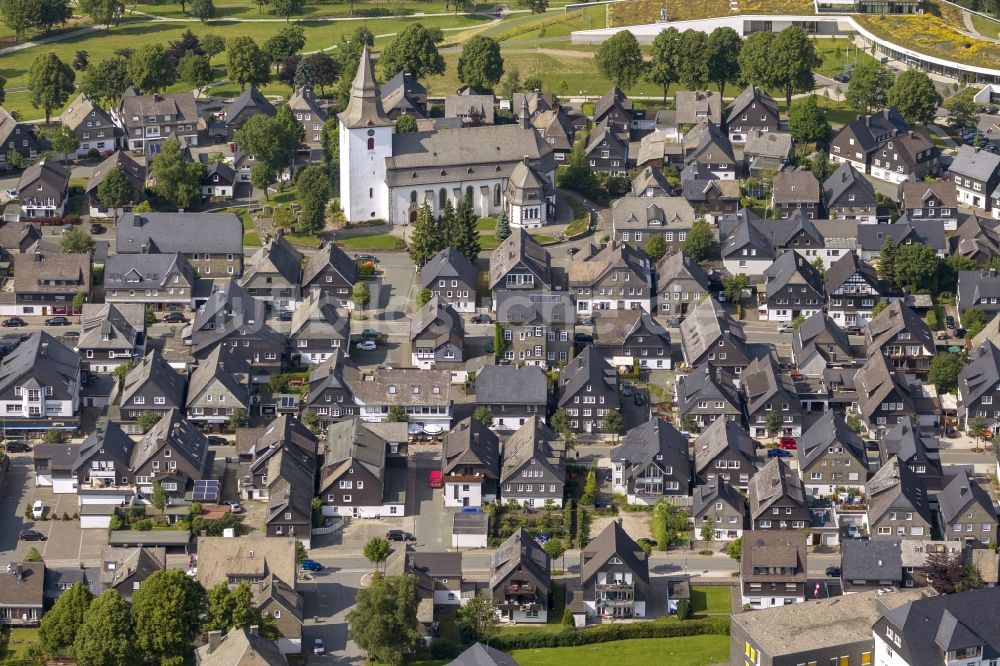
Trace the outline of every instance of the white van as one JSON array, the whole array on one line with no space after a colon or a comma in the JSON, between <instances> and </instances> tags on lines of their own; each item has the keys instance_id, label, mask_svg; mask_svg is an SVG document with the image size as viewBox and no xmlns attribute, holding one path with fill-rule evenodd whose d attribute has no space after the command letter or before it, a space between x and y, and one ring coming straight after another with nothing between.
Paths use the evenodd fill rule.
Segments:
<instances>
[{"instance_id":1,"label":"white van","mask_svg":"<svg viewBox=\"0 0 1000 666\"><path fill-rule=\"evenodd\" d=\"M39 520L43 517L45 508L43 502L40 500L36 500L32 507L32 515L35 520Z\"/></svg>"}]
</instances>

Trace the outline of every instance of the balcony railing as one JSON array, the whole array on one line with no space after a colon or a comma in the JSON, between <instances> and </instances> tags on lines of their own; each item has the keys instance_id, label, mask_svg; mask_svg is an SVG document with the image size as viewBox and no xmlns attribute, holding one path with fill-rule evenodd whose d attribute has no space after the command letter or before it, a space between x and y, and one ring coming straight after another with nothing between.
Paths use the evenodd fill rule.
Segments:
<instances>
[{"instance_id":1,"label":"balcony railing","mask_svg":"<svg viewBox=\"0 0 1000 666\"><path fill-rule=\"evenodd\" d=\"M504 589L505 594L510 595L535 595L536 591L536 586L529 584L511 584Z\"/></svg>"},{"instance_id":2,"label":"balcony railing","mask_svg":"<svg viewBox=\"0 0 1000 666\"><path fill-rule=\"evenodd\" d=\"M597 584L595 588L599 591L604 590L632 590L634 587L633 583L619 582L609 582L604 584Z\"/></svg>"},{"instance_id":3,"label":"balcony railing","mask_svg":"<svg viewBox=\"0 0 1000 666\"><path fill-rule=\"evenodd\" d=\"M606 607L630 607L634 606L634 599L630 598L628 599L598 599L598 605Z\"/></svg>"}]
</instances>

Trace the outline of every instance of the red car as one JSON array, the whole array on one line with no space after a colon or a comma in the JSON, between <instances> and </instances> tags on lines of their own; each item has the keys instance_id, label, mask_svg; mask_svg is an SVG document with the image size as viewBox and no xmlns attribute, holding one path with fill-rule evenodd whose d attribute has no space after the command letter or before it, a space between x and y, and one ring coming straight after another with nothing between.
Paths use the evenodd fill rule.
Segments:
<instances>
[{"instance_id":1,"label":"red car","mask_svg":"<svg viewBox=\"0 0 1000 666\"><path fill-rule=\"evenodd\" d=\"M439 470L432 470L429 474L429 484L431 488L439 488L443 487L443 473Z\"/></svg>"},{"instance_id":2,"label":"red car","mask_svg":"<svg viewBox=\"0 0 1000 666\"><path fill-rule=\"evenodd\" d=\"M796 450L796 439L793 437L785 436L780 438L779 443L779 448L786 450Z\"/></svg>"}]
</instances>

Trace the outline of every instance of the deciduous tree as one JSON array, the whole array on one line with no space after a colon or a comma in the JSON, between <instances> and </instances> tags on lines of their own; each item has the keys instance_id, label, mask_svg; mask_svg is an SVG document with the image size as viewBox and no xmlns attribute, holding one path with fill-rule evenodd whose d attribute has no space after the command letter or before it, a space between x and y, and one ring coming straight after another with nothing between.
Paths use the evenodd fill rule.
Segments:
<instances>
[{"instance_id":1,"label":"deciduous tree","mask_svg":"<svg viewBox=\"0 0 1000 666\"><path fill-rule=\"evenodd\" d=\"M175 68L171 67L165 47L161 44L156 43L143 45L128 60L128 79L143 92L147 94L163 91L176 80L177 72Z\"/></svg>"},{"instance_id":2,"label":"deciduous tree","mask_svg":"<svg viewBox=\"0 0 1000 666\"><path fill-rule=\"evenodd\" d=\"M944 105L949 114L949 126L959 131L967 131L976 128L978 123L978 111L977 106L973 99L971 94L972 90L970 88L969 91L965 91L948 99Z\"/></svg>"},{"instance_id":3,"label":"deciduous tree","mask_svg":"<svg viewBox=\"0 0 1000 666\"><path fill-rule=\"evenodd\" d=\"M518 5L529 8L533 14L543 14L547 11L549 0L519 0Z\"/></svg>"},{"instance_id":4,"label":"deciduous tree","mask_svg":"<svg viewBox=\"0 0 1000 666\"><path fill-rule=\"evenodd\" d=\"M683 248L684 253L688 255L695 261L700 262L708 258L716 244L715 236L710 226L703 220L696 220L688 232Z\"/></svg>"},{"instance_id":5,"label":"deciduous tree","mask_svg":"<svg viewBox=\"0 0 1000 666\"><path fill-rule=\"evenodd\" d=\"M227 72L230 79L241 86L241 90L245 90L247 85L258 86L262 85L270 79L270 69L267 55L262 51L253 38L245 35L239 35L228 40L226 49L227 65Z\"/></svg>"},{"instance_id":6,"label":"deciduous tree","mask_svg":"<svg viewBox=\"0 0 1000 666\"><path fill-rule=\"evenodd\" d=\"M775 36L770 57L773 64L774 84L784 90L786 99L786 110L790 108L792 94L812 91L815 86L813 71L822 64L814 45L805 31L797 26L789 26L781 31Z\"/></svg>"},{"instance_id":7,"label":"deciduous tree","mask_svg":"<svg viewBox=\"0 0 1000 666\"><path fill-rule=\"evenodd\" d=\"M211 83L214 77L208 56L189 52L180 59L177 68L177 74L182 82L192 87L195 91L196 96L200 96L201 92Z\"/></svg>"},{"instance_id":8,"label":"deciduous tree","mask_svg":"<svg viewBox=\"0 0 1000 666\"><path fill-rule=\"evenodd\" d=\"M74 650L78 666L131 666L141 661L134 632L133 620L129 605L115 590L107 590L90 603L84 615L83 621L75 635Z\"/></svg>"},{"instance_id":9,"label":"deciduous tree","mask_svg":"<svg viewBox=\"0 0 1000 666\"><path fill-rule=\"evenodd\" d=\"M389 577L375 576L368 588L357 591L355 607L346 615L351 636L360 648L365 650L370 661L378 661L395 666L405 663L419 650L422 641L419 634L416 612L419 601L415 578L411 576L395 576Z\"/></svg>"},{"instance_id":10,"label":"deciduous tree","mask_svg":"<svg viewBox=\"0 0 1000 666\"><path fill-rule=\"evenodd\" d=\"M215 17L216 11L213 0L191 0L191 15L195 18L199 19L203 24Z\"/></svg>"},{"instance_id":11,"label":"deciduous tree","mask_svg":"<svg viewBox=\"0 0 1000 666\"><path fill-rule=\"evenodd\" d=\"M742 78L748 82L761 87L777 87L774 64L771 59L775 34L769 31L753 32L745 39L738 58Z\"/></svg>"},{"instance_id":12,"label":"deciduous tree","mask_svg":"<svg viewBox=\"0 0 1000 666\"><path fill-rule=\"evenodd\" d=\"M663 100L666 104L669 87L680 79L678 70L681 48L681 34L675 27L669 27L659 32L653 41L651 48L651 62L646 72L646 80L663 88Z\"/></svg>"},{"instance_id":13,"label":"deciduous tree","mask_svg":"<svg viewBox=\"0 0 1000 666\"><path fill-rule=\"evenodd\" d=\"M479 642L488 642L495 637L500 625L500 621L497 606L492 597L480 591L457 611L456 618L461 637L466 643Z\"/></svg>"},{"instance_id":14,"label":"deciduous tree","mask_svg":"<svg viewBox=\"0 0 1000 666\"><path fill-rule=\"evenodd\" d=\"M481 35L477 35L464 43L457 65L459 80L465 85L481 90L492 90L499 82L504 72L504 62L500 52L499 43L494 39Z\"/></svg>"},{"instance_id":15,"label":"deciduous tree","mask_svg":"<svg viewBox=\"0 0 1000 666\"><path fill-rule=\"evenodd\" d=\"M286 18L286 22L289 21L291 16L301 15L305 4L304 0L269 0L272 6L276 15Z\"/></svg>"},{"instance_id":16,"label":"deciduous tree","mask_svg":"<svg viewBox=\"0 0 1000 666\"><path fill-rule=\"evenodd\" d=\"M942 102L942 98L927 74L915 69L907 69L898 76L889 91L887 98L888 104L896 108L907 122L911 125L927 124L932 123Z\"/></svg>"},{"instance_id":17,"label":"deciduous tree","mask_svg":"<svg viewBox=\"0 0 1000 666\"><path fill-rule=\"evenodd\" d=\"M15 41L20 41L22 36L29 30L37 26L38 10L38 0L0 0L0 20L15 33Z\"/></svg>"},{"instance_id":18,"label":"deciduous tree","mask_svg":"<svg viewBox=\"0 0 1000 666\"><path fill-rule=\"evenodd\" d=\"M936 355L931 361L928 374L928 381L934 385L940 393L947 393L952 392L956 389L958 376L965 364L960 354L943 352Z\"/></svg>"},{"instance_id":19,"label":"deciduous tree","mask_svg":"<svg viewBox=\"0 0 1000 666\"><path fill-rule=\"evenodd\" d=\"M988 321L984 312L978 308L970 308L961 313L961 322L967 331L967 337L970 339L976 337L983 329Z\"/></svg>"},{"instance_id":20,"label":"deciduous tree","mask_svg":"<svg viewBox=\"0 0 1000 666\"><path fill-rule=\"evenodd\" d=\"M145 579L140 587L133 592L132 607L137 646L145 659L159 663L179 666L185 663L200 626L200 618L205 608L205 592L201 585L180 569L168 569L155 572Z\"/></svg>"},{"instance_id":21,"label":"deciduous tree","mask_svg":"<svg viewBox=\"0 0 1000 666\"><path fill-rule=\"evenodd\" d=\"M58 154L64 163L70 153L75 153L79 147L80 143L79 138L70 128L64 125L61 125L46 132L45 135L56 154Z\"/></svg>"},{"instance_id":22,"label":"deciduous tree","mask_svg":"<svg viewBox=\"0 0 1000 666\"><path fill-rule=\"evenodd\" d=\"M153 156L150 170L156 182L153 190L160 197L178 208L189 208L201 197L201 181L204 175L204 167L201 163L188 160L182 155L179 142L171 137L161 144L161 151Z\"/></svg>"},{"instance_id":23,"label":"deciduous tree","mask_svg":"<svg viewBox=\"0 0 1000 666\"><path fill-rule=\"evenodd\" d=\"M845 97L848 104L856 111L863 114L870 114L874 111L885 107L888 100L888 92L893 83L893 75L888 69L875 60L866 59L854 67Z\"/></svg>"},{"instance_id":24,"label":"deciduous tree","mask_svg":"<svg viewBox=\"0 0 1000 666\"><path fill-rule=\"evenodd\" d=\"M204 54L211 58L224 52L226 47L225 39L221 36L211 33L203 35L200 39L201 45Z\"/></svg>"},{"instance_id":25,"label":"deciduous tree","mask_svg":"<svg viewBox=\"0 0 1000 666\"><path fill-rule=\"evenodd\" d=\"M789 129L795 142L812 142L825 145L832 132L831 127L818 103L815 95L808 96L793 100L789 114Z\"/></svg>"},{"instance_id":26,"label":"deciduous tree","mask_svg":"<svg viewBox=\"0 0 1000 666\"><path fill-rule=\"evenodd\" d=\"M405 409L402 405L391 405L387 416L389 422L409 422L409 417Z\"/></svg>"},{"instance_id":27,"label":"deciduous tree","mask_svg":"<svg viewBox=\"0 0 1000 666\"><path fill-rule=\"evenodd\" d=\"M488 427L492 427L495 418L493 413L488 406L478 406L474 412L473 418L477 421Z\"/></svg>"},{"instance_id":28,"label":"deciduous tree","mask_svg":"<svg viewBox=\"0 0 1000 666\"><path fill-rule=\"evenodd\" d=\"M89 16L96 24L103 25L108 28L119 23L125 11L125 6L123 0L78 0L78 6L83 13Z\"/></svg>"},{"instance_id":29,"label":"deciduous tree","mask_svg":"<svg viewBox=\"0 0 1000 666\"><path fill-rule=\"evenodd\" d=\"M35 109L40 108L44 110L46 124L48 124L53 110L60 108L64 105L74 91L75 72L58 58L55 53L51 51L37 56L29 69L28 86L31 104Z\"/></svg>"},{"instance_id":30,"label":"deciduous tree","mask_svg":"<svg viewBox=\"0 0 1000 666\"><path fill-rule=\"evenodd\" d=\"M366 282L358 282L353 286L352 299L357 309L363 310L369 302L371 296L370 289Z\"/></svg>"},{"instance_id":31,"label":"deciduous tree","mask_svg":"<svg viewBox=\"0 0 1000 666\"><path fill-rule=\"evenodd\" d=\"M739 55L742 45L742 39L736 31L729 27L720 27L715 29L709 34L706 46L707 54L707 79L718 86L720 97L724 96L726 84L737 82L740 76L739 61Z\"/></svg>"},{"instance_id":32,"label":"deciduous tree","mask_svg":"<svg viewBox=\"0 0 1000 666\"><path fill-rule=\"evenodd\" d=\"M112 56L89 67L84 73L80 86L80 91L103 106L114 106L130 83L128 75L128 62L123 56Z\"/></svg>"},{"instance_id":33,"label":"deciduous tree","mask_svg":"<svg viewBox=\"0 0 1000 666\"><path fill-rule=\"evenodd\" d=\"M429 76L443 74L445 70L445 61L438 51L434 33L419 23L413 23L402 29L383 51L377 61L386 80L401 71L409 73L416 78L424 78Z\"/></svg>"},{"instance_id":34,"label":"deciduous tree","mask_svg":"<svg viewBox=\"0 0 1000 666\"><path fill-rule=\"evenodd\" d=\"M936 281L939 271L940 260L933 249L921 243L902 244L898 249L894 269L895 280L897 285L904 288L910 293L915 293L919 290L933 291L936 285Z\"/></svg>"},{"instance_id":35,"label":"deciduous tree","mask_svg":"<svg viewBox=\"0 0 1000 666\"><path fill-rule=\"evenodd\" d=\"M305 36L303 28L296 26L286 26L281 29L264 43L263 49L272 64L277 67L286 58L301 51L305 45Z\"/></svg>"},{"instance_id":36,"label":"deciduous tree","mask_svg":"<svg viewBox=\"0 0 1000 666\"><path fill-rule=\"evenodd\" d=\"M61 245L63 252L70 253L80 254L88 252L94 247L94 239L81 226L73 226L67 233L63 234L60 245Z\"/></svg>"},{"instance_id":37,"label":"deciduous tree","mask_svg":"<svg viewBox=\"0 0 1000 666\"><path fill-rule=\"evenodd\" d=\"M667 248L664 238L660 235L654 235L646 244L645 251L651 262L656 263L666 254Z\"/></svg>"},{"instance_id":38,"label":"deciduous tree","mask_svg":"<svg viewBox=\"0 0 1000 666\"><path fill-rule=\"evenodd\" d=\"M416 119L411 114L404 113L396 119L394 129L396 134L402 134L417 131L417 126Z\"/></svg>"},{"instance_id":39,"label":"deciduous tree","mask_svg":"<svg viewBox=\"0 0 1000 666\"><path fill-rule=\"evenodd\" d=\"M642 54L637 40L634 34L627 30L623 30L618 32L601 44L595 56L597 66L602 75L612 80L619 87L624 89L632 87L638 80L643 70Z\"/></svg>"},{"instance_id":40,"label":"deciduous tree","mask_svg":"<svg viewBox=\"0 0 1000 666\"><path fill-rule=\"evenodd\" d=\"M89 588L79 582L63 593L49 611L43 616L39 631L39 639L47 654L74 656L74 641L80 626L84 623L85 615L94 597Z\"/></svg>"},{"instance_id":41,"label":"deciduous tree","mask_svg":"<svg viewBox=\"0 0 1000 666\"><path fill-rule=\"evenodd\" d=\"M362 553L365 558L373 564L377 569L384 563L391 553L391 547L389 541L383 537L374 537L365 544Z\"/></svg>"}]
</instances>

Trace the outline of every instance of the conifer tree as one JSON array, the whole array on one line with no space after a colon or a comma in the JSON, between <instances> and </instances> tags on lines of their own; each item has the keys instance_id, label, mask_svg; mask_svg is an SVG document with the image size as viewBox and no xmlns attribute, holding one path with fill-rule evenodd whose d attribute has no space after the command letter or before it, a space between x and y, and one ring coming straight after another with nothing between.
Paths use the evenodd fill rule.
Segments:
<instances>
[{"instance_id":1,"label":"conifer tree","mask_svg":"<svg viewBox=\"0 0 1000 666\"><path fill-rule=\"evenodd\" d=\"M476 227L477 219L471 197L466 196L459 203L453 233L452 246L471 262L475 262L480 251L479 233Z\"/></svg>"},{"instance_id":2,"label":"conifer tree","mask_svg":"<svg viewBox=\"0 0 1000 666\"><path fill-rule=\"evenodd\" d=\"M410 257L417 266L421 267L434 256L438 229L432 212L428 203L424 202L416 217L413 230L408 241L408 252Z\"/></svg>"},{"instance_id":3,"label":"conifer tree","mask_svg":"<svg viewBox=\"0 0 1000 666\"><path fill-rule=\"evenodd\" d=\"M511 234L511 230L508 218L505 210L501 210L500 214L497 216L496 223L495 234L498 241L501 242L507 239Z\"/></svg>"}]
</instances>

